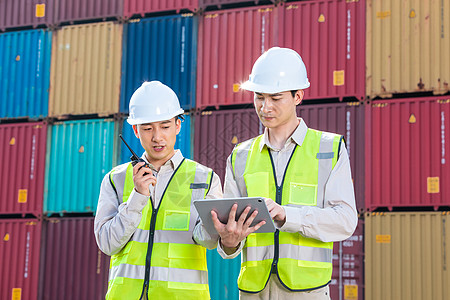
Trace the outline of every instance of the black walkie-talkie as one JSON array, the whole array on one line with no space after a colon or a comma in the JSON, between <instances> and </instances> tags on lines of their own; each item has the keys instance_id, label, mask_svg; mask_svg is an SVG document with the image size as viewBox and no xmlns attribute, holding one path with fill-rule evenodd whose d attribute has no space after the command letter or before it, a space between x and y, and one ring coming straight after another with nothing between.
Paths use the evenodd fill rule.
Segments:
<instances>
[{"instance_id":1,"label":"black walkie-talkie","mask_svg":"<svg viewBox=\"0 0 450 300\"><path fill-rule=\"evenodd\" d=\"M119 136L125 144L132 154L132 155L130 158L133 168L137 163L142 162L144 162L145 163L143 167L149 167L149 165L141 158L136 155L136 154L127 143L124 139L120 133ZM144 176L148 174L149 173L144 173Z\"/></svg>"}]
</instances>

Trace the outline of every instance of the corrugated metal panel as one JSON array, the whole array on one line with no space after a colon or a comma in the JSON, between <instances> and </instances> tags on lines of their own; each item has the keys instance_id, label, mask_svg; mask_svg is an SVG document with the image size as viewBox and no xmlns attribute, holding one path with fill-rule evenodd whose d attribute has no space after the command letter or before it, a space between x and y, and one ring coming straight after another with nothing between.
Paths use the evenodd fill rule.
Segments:
<instances>
[{"instance_id":1,"label":"corrugated metal panel","mask_svg":"<svg viewBox=\"0 0 450 300\"><path fill-rule=\"evenodd\" d=\"M181 131L177 136L177 140L175 145L175 149L180 149L180 150L184 157L192 159L193 155L192 154L191 129L191 119L189 115L184 115L185 119L181 124ZM128 144L138 156L141 156L145 151L141 144L139 139L137 139L134 133L132 126L128 124L126 120L123 121L122 135L125 140ZM130 161L131 153L126 146L121 140L120 142L120 159L119 163L125 163Z\"/></svg>"},{"instance_id":2,"label":"corrugated metal panel","mask_svg":"<svg viewBox=\"0 0 450 300\"><path fill-rule=\"evenodd\" d=\"M47 116L48 110L48 92L50 81L49 75L50 71L51 43L52 32L41 30L28 30L2 34L0 36L0 118L16 118L20 117L41 118Z\"/></svg>"},{"instance_id":3,"label":"corrugated metal panel","mask_svg":"<svg viewBox=\"0 0 450 300\"><path fill-rule=\"evenodd\" d=\"M144 0L124 0L124 16L127 18L133 17L131 16L136 15L144 16L146 13L150 13L166 11L176 11L177 13L181 10L187 10L196 11L199 7L199 0L150 0L152 1Z\"/></svg>"},{"instance_id":4,"label":"corrugated metal panel","mask_svg":"<svg viewBox=\"0 0 450 300\"><path fill-rule=\"evenodd\" d=\"M344 103L317 105L301 105L297 107L297 115L303 118L309 128L332 132L340 134L344 136L347 149L349 155L355 190L356 206L359 211L364 211L365 205L364 196L365 154L364 145L365 141L364 137L365 131L365 113L364 106L358 102L353 103Z\"/></svg>"},{"instance_id":5,"label":"corrugated metal panel","mask_svg":"<svg viewBox=\"0 0 450 300\"><path fill-rule=\"evenodd\" d=\"M264 129L260 124L257 114L254 109L243 109L239 110L225 110L219 111L198 113L195 118L194 151L194 160L211 168L220 176L222 183L224 182L225 171L226 167L226 159L231 153L235 145L248 139L256 136Z\"/></svg>"},{"instance_id":6,"label":"corrugated metal panel","mask_svg":"<svg viewBox=\"0 0 450 300\"><path fill-rule=\"evenodd\" d=\"M367 30L366 53L366 93L371 97L381 96L388 97L395 93L402 93L422 91L432 91L437 94L449 92L450 74L450 58L449 54L450 40L450 1L419 1L407 0L403 1L387 0L367 0Z\"/></svg>"},{"instance_id":7,"label":"corrugated metal panel","mask_svg":"<svg viewBox=\"0 0 450 300\"><path fill-rule=\"evenodd\" d=\"M41 224L37 219L0 219L0 256L2 260L0 271L0 299L23 299L36 300L38 291L39 260L40 254Z\"/></svg>"},{"instance_id":8,"label":"corrugated metal panel","mask_svg":"<svg viewBox=\"0 0 450 300\"><path fill-rule=\"evenodd\" d=\"M366 123L366 209L373 210L382 206L391 209L396 207L427 206L437 207L450 205L450 171L448 155L450 151L450 99L443 97L434 97L432 98L422 98L394 100L373 102L371 106L367 106Z\"/></svg>"},{"instance_id":9,"label":"corrugated metal panel","mask_svg":"<svg viewBox=\"0 0 450 300\"><path fill-rule=\"evenodd\" d=\"M340 98L352 96L362 99L365 94L364 78L365 70L364 64L365 58L365 1L331 0L323 0L319 1L307 1L287 3L281 9L279 20L280 45L294 49L300 54L306 66L311 86L305 90L305 99L311 99L336 97Z\"/></svg>"},{"instance_id":10,"label":"corrugated metal panel","mask_svg":"<svg viewBox=\"0 0 450 300\"><path fill-rule=\"evenodd\" d=\"M387 300L400 299L421 300L426 299L441 300L448 299L450 291L448 268L447 261L450 256L450 212L405 212L403 213L388 213L366 214L365 223L365 298L373 300Z\"/></svg>"},{"instance_id":11,"label":"corrugated metal panel","mask_svg":"<svg viewBox=\"0 0 450 300\"><path fill-rule=\"evenodd\" d=\"M211 106L246 103L253 103L253 94L239 89L241 83L247 80L256 59L266 50L275 45L277 36L275 29L278 11L274 6L261 6L258 7L216 11L206 13L200 18L199 33L197 87L197 100L196 107L201 108Z\"/></svg>"},{"instance_id":12,"label":"corrugated metal panel","mask_svg":"<svg viewBox=\"0 0 450 300\"><path fill-rule=\"evenodd\" d=\"M53 36L49 109L49 116L91 114L107 115L119 112L120 79L122 50L121 51L123 25L108 22L83 25L69 26L63 27L55 32Z\"/></svg>"},{"instance_id":13,"label":"corrugated metal panel","mask_svg":"<svg viewBox=\"0 0 450 300\"><path fill-rule=\"evenodd\" d=\"M364 221L359 218L357 228L352 236L344 241L338 243L334 243L333 254L333 267L332 280L330 284L330 293L331 299L344 299L353 300L364 299Z\"/></svg>"},{"instance_id":14,"label":"corrugated metal panel","mask_svg":"<svg viewBox=\"0 0 450 300\"><path fill-rule=\"evenodd\" d=\"M94 235L94 218L52 218L43 222L43 230L42 247L43 251L40 270L39 299L43 300L62 299L72 300L81 299L104 299L107 290L109 266L110 257L101 253L97 246Z\"/></svg>"},{"instance_id":15,"label":"corrugated metal panel","mask_svg":"<svg viewBox=\"0 0 450 300\"><path fill-rule=\"evenodd\" d=\"M199 0L199 6L203 9L210 7L214 7L216 6L221 9L222 5L239 4L241 5L245 3L246 4L258 4L259 0ZM276 1L271 1L274 2Z\"/></svg>"},{"instance_id":16,"label":"corrugated metal panel","mask_svg":"<svg viewBox=\"0 0 450 300\"><path fill-rule=\"evenodd\" d=\"M59 122L49 127L49 133L46 169L46 175L44 195L44 213L49 214L54 213L95 212L97 204L101 182L105 174L111 170L112 166L116 164L116 154L113 149L118 136L115 132L115 124L110 118L103 120L91 120Z\"/></svg>"},{"instance_id":17,"label":"corrugated metal panel","mask_svg":"<svg viewBox=\"0 0 450 300\"><path fill-rule=\"evenodd\" d=\"M130 99L134 91L145 81L158 80L172 88L179 98L181 106L185 109L190 109L195 106L195 93L197 46L197 17L178 15L144 19L125 25L123 73L122 75L121 112L127 112Z\"/></svg>"},{"instance_id":18,"label":"corrugated metal panel","mask_svg":"<svg viewBox=\"0 0 450 300\"><path fill-rule=\"evenodd\" d=\"M55 16L54 18L56 25L64 22L70 22L82 20L101 19L123 16L123 0L58 0L55 9Z\"/></svg>"},{"instance_id":19,"label":"corrugated metal panel","mask_svg":"<svg viewBox=\"0 0 450 300\"><path fill-rule=\"evenodd\" d=\"M210 294L212 300L230 300L239 299L239 291L237 285L237 279L240 271L241 259L240 255L233 259L224 259L218 254L216 249L212 250L207 250L207 257L208 277Z\"/></svg>"},{"instance_id":20,"label":"corrugated metal panel","mask_svg":"<svg viewBox=\"0 0 450 300\"><path fill-rule=\"evenodd\" d=\"M0 3L0 30L4 31L6 28L24 27L28 27L30 26L35 27L39 25L49 25L53 24L53 16L54 0L2 0Z\"/></svg>"},{"instance_id":21,"label":"corrugated metal panel","mask_svg":"<svg viewBox=\"0 0 450 300\"><path fill-rule=\"evenodd\" d=\"M29 123L0 125L0 155L1 159L0 170L0 214L33 214L36 216L42 215L42 207L44 183L46 146L47 138L47 125L41 122L39 123Z\"/></svg>"}]
</instances>

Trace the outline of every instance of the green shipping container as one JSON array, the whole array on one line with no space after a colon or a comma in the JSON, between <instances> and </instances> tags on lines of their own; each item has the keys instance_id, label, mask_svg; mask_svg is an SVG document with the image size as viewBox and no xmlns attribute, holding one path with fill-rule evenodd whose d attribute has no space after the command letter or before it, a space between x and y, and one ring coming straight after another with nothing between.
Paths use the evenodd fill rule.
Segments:
<instances>
[{"instance_id":1,"label":"green shipping container","mask_svg":"<svg viewBox=\"0 0 450 300\"><path fill-rule=\"evenodd\" d=\"M212 300L239 300L239 292L237 284L237 281L239 274L241 262L241 255L233 259L224 259L218 254L216 249L212 250L208 250L207 253L208 281L209 281L210 295Z\"/></svg>"},{"instance_id":2,"label":"green shipping container","mask_svg":"<svg viewBox=\"0 0 450 300\"><path fill-rule=\"evenodd\" d=\"M44 214L84 213L96 211L101 182L105 174L110 171L117 161L116 152L117 135L115 131L117 124L111 119L96 119L94 120L87 120L58 122L49 127L48 134L45 187L44 192Z\"/></svg>"}]
</instances>

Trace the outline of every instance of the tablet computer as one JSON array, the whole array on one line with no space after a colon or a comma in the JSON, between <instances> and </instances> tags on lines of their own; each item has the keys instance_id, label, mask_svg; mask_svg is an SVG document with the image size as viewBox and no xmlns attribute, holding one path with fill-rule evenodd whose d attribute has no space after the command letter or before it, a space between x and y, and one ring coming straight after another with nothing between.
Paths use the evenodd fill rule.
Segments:
<instances>
[{"instance_id":1,"label":"tablet computer","mask_svg":"<svg viewBox=\"0 0 450 300\"><path fill-rule=\"evenodd\" d=\"M225 224L228 222L229 214L232 206L237 202L238 206L236 213L236 222L238 219L247 206L251 207L248 216L252 214L255 209L258 213L250 226L254 226L264 219L267 222L254 233L260 233L275 232L276 228L271 218L267 207L263 198L257 197L246 197L244 198L213 199L206 199L194 200L194 205L207 231L211 234L216 234L217 232L214 226L211 215L211 211L214 210L217 214L220 221Z\"/></svg>"}]
</instances>

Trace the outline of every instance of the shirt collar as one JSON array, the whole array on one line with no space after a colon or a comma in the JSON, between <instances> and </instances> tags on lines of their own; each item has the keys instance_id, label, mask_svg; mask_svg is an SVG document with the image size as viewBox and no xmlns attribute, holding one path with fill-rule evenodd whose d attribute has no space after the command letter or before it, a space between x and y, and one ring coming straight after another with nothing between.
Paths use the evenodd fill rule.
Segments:
<instances>
[{"instance_id":1,"label":"shirt collar","mask_svg":"<svg viewBox=\"0 0 450 300\"><path fill-rule=\"evenodd\" d=\"M293 142L300 146L301 146L305 138L308 128L306 124L302 118L298 118L300 122L299 124L290 137L286 140L285 147L291 143ZM259 146L259 149L261 152L265 145L266 146L270 149L278 151L282 149L277 149L271 145L269 141L268 128L265 128L264 133L264 135Z\"/></svg>"},{"instance_id":2,"label":"shirt collar","mask_svg":"<svg viewBox=\"0 0 450 300\"><path fill-rule=\"evenodd\" d=\"M164 166L168 166L173 170L175 170L180 165L184 158L181 152L181 150L177 149L175 150L175 154L167 161L162 165ZM144 152L141 157L147 163L151 169L155 171L156 170L154 166L149 162L148 161L145 155L145 152Z\"/></svg>"}]
</instances>

